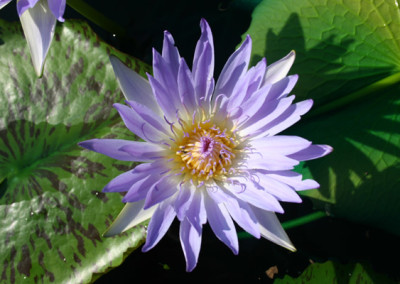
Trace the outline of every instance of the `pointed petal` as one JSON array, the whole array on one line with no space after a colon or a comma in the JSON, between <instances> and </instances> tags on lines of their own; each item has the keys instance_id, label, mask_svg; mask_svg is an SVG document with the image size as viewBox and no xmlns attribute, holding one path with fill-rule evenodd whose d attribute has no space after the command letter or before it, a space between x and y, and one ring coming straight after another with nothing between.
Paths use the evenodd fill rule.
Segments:
<instances>
[{"instance_id":1,"label":"pointed petal","mask_svg":"<svg viewBox=\"0 0 400 284\"><path fill-rule=\"evenodd\" d=\"M122 151L121 148L128 145L133 145L131 146L139 145L143 145L143 147L149 150L157 151L157 149L162 149L161 147L153 144L148 143L147 142L145 146L143 142L130 141L119 139L92 139L78 143L78 145L89 150L106 155L110 157L118 160L129 161L145 161L149 160L145 153L141 153L145 155L143 156L137 155L136 157L132 155L126 151ZM143 143L143 144L137 144L139 143ZM155 147L151 146L154 145Z\"/></svg>"},{"instance_id":2,"label":"pointed petal","mask_svg":"<svg viewBox=\"0 0 400 284\"><path fill-rule=\"evenodd\" d=\"M220 186L217 190L213 189L210 189L207 191L210 197L217 203L221 203L225 204L227 210L236 223L246 231L251 234L257 238L260 238L260 233L258 227L257 219L253 213L249 205L245 202L235 197L229 193L229 191Z\"/></svg>"},{"instance_id":3,"label":"pointed petal","mask_svg":"<svg viewBox=\"0 0 400 284\"><path fill-rule=\"evenodd\" d=\"M159 129L149 123L140 116L136 111L129 107L118 103L115 103L113 106L117 109L127 128L132 132L144 140L149 142L156 143L160 143L160 141L167 138L163 131L165 130L161 128Z\"/></svg>"},{"instance_id":4,"label":"pointed petal","mask_svg":"<svg viewBox=\"0 0 400 284\"><path fill-rule=\"evenodd\" d=\"M244 100L242 105L243 109L247 110L249 108L254 108L254 104L256 104L255 109L250 111L246 111L245 114L251 117L256 111L262 107L266 107L274 101L285 98L293 89L298 79L298 75L293 75L284 78L279 81L272 84L266 84L259 88L254 92L247 95L245 100ZM252 70L250 68L249 72Z\"/></svg>"},{"instance_id":5,"label":"pointed petal","mask_svg":"<svg viewBox=\"0 0 400 284\"><path fill-rule=\"evenodd\" d=\"M179 95L177 81L178 73L178 69L174 71L172 66L166 62L164 58L153 48L153 76L148 75L149 81L158 102L160 106L170 121L176 120L176 111L181 108L181 101Z\"/></svg>"},{"instance_id":6,"label":"pointed petal","mask_svg":"<svg viewBox=\"0 0 400 284\"><path fill-rule=\"evenodd\" d=\"M201 19L200 25L201 27L201 34L200 38L197 43L194 56L192 69L195 89L196 93L196 100L199 105L200 102L200 98L204 96L204 101L209 102L213 91L214 81L213 83L214 61L214 47L212 33L210 27L205 19Z\"/></svg>"},{"instance_id":7,"label":"pointed petal","mask_svg":"<svg viewBox=\"0 0 400 284\"><path fill-rule=\"evenodd\" d=\"M103 188L103 192L124 192L128 191L131 186L136 182L137 174L135 175L133 170L129 171L121 174L114 178Z\"/></svg>"},{"instance_id":8,"label":"pointed petal","mask_svg":"<svg viewBox=\"0 0 400 284\"><path fill-rule=\"evenodd\" d=\"M223 68L217 82L215 89L215 95L224 94L229 97L232 93L236 85L240 80L247 70L250 58L251 50L251 39L248 35L241 46L232 54Z\"/></svg>"},{"instance_id":9,"label":"pointed petal","mask_svg":"<svg viewBox=\"0 0 400 284\"><path fill-rule=\"evenodd\" d=\"M251 147L255 150L253 151L260 153L266 160L270 154L277 155L289 155L300 151L307 148L311 145L311 142L303 138L296 136L291 136L280 135L276 136L270 136L252 140L251 143Z\"/></svg>"},{"instance_id":10,"label":"pointed petal","mask_svg":"<svg viewBox=\"0 0 400 284\"><path fill-rule=\"evenodd\" d=\"M263 174L267 175L272 178L280 181L287 184L293 188L297 191L302 190L315 189L320 187L320 185L315 181L310 179L302 180L302 175L298 173L291 171L279 171L269 172L267 171Z\"/></svg>"},{"instance_id":11,"label":"pointed petal","mask_svg":"<svg viewBox=\"0 0 400 284\"><path fill-rule=\"evenodd\" d=\"M254 213L258 219L261 235L265 238L273 242L274 243L286 248L292 251L296 250L286 233L283 229L277 217L274 212L265 211L255 207L252 207Z\"/></svg>"},{"instance_id":12,"label":"pointed petal","mask_svg":"<svg viewBox=\"0 0 400 284\"><path fill-rule=\"evenodd\" d=\"M252 153L247 156L246 161L246 165L248 169L258 169L272 171L293 170L294 166L299 165L299 161L288 157L276 154L270 154L267 159L262 156L258 153Z\"/></svg>"},{"instance_id":13,"label":"pointed petal","mask_svg":"<svg viewBox=\"0 0 400 284\"><path fill-rule=\"evenodd\" d=\"M146 106L141 104L134 101L126 101L126 102L141 118L144 121L156 129L163 132L165 135L169 136L170 134L170 130L164 118L159 116L149 108Z\"/></svg>"},{"instance_id":14,"label":"pointed petal","mask_svg":"<svg viewBox=\"0 0 400 284\"><path fill-rule=\"evenodd\" d=\"M272 84L282 79L286 76L290 69L295 59L295 52L291 51L288 55L276 62L275 62L267 67L262 85L271 84Z\"/></svg>"},{"instance_id":15,"label":"pointed petal","mask_svg":"<svg viewBox=\"0 0 400 284\"><path fill-rule=\"evenodd\" d=\"M285 97L290 94L298 80L298 75L290 75L292 76L285 77L277 82L271 85L271 88L268 94L267 98L269 101L277 99L281 99Z\"/></svg>"},{"instance_id":16,"label":"pointed petal","mask_svg":"<svg viewBox=\"0 0 400 284\"><path fill-rule=\"evenodd\" d=\"M232 250L234 254L238 254L238 240L235 227L233 222L228 212L223 203L216 203L212 198L205 194L205 209L206 207L208 221L215 235L219 239L224 243Z\"/></svg>"},{"instance_id":17,"label":"pointed petal","mask_svg":"<svg viewBox=\"0 0 400 284\"><path fill-rule=\"evenodd\" d=\"M177 217L179 221L183 221L184 220L186 216L186 212L190 207L194 194L194 187L189 185L188 183L185 183L180 185L180 187L179 192L174 204L176 213L177 213Z\"/></svg>"},{"instance_id":18,"label":"pointed petal","mask_svg":"<svg viewBox=\"0 0 400 284\"><path fill-rule=\"evenodd\" d=\"M178 188L179 182L172 176L163 176L159 181L152 186L146 196L145 207L144 206L145 209L151 207L156 204L161 202L178 192Z\"/></svg>"},{"instance_id":19,"label":"pointed petal","mask_svg":"<svg viewBox=\"0 0 400 284\"><path fill-rule=\"evenodd\" d=\"M41 1L31 8L24 11L20 17L21 24L29 47L30 48L33 65L36 73L39 78L42 74L45 60L54 35L56 20L45 1ZM20 1L16 3L22 2Z\"/></svg>"},{"instance_id":20,"label":"pointed petal","mask_svg":"<svg viewBox=\"0 0 400 284\"><path fill-rule=\"evenodd\" d=\"M234 89L232 94L229 99L227 109L228 113L232 113L233 110L242 106L255 95L262 96L258 91L263 77L265 72L266 61L264 58L255 66L250 68L247 72L243 77L243 79L238 82Z\"/></svg>"},{"instance_id":21,"label":"pointed petal","mask_svg":"<svg viewBox=\"0 0 400 284\"><path fill-rule=\"evenodd\" d=\"M114 221L111 225L102 236L106 237L110 237L116 235L125 231L151 218L153 214L157 207L155 206L146 210L143 209L144 201L141 201L133 203L127 203Z\"/></svg>"},{"instance_id":22,"label":"pointed petal","mask_svg":"<svg viewBox=\"0 0 400 284\"><path fill-rule=\"evenodd\" d=\"M148 108L152 110L160 117L162 117L162 113L155 99L150 85L148 81L137 73L125 65L115 56L111 55L110 60L116 77L118 81L120 87L125 97L129 101L134 101L140 104L144 105Z\"/></svg>"},{"instance_id":23,"label":"pointed petal","mask_svg":"<svg viewBox=\"0 0 400 284\"><path fill-rule=\"evenodd\" d=\"M256 176L258 177L258 181L257 183L267 192L272 195L280 201L287 202L300 203L303 201L293 188L283 182L280 181L272 178L267 175L259 174Z\"/></svg>"},{"instance_id":24,"label":"pointed petal","mask_svg":"<svg viewBox=\"0 0 400 284\"><path fill-rule=\"evenodd\" d=\"M148 173L150 174L145 174L139 175L138 173L138 180L130 187L128 192L126 194L122 200L122 202L126 203L129 202L136 202L141 200L145 200L146 197L149 192L150 189L158 182L160 175L159 173L152 173L154 174ZM139 177L140 176L143 178L139 179ZM146 205L144 209L147 209Z\"/></svg>"},{"instance_id":25,"label":"pointed petal","mask_svg":"<svg viewBox=\"0 0 400 284\"><path fill-rule=\"evenodd\" d=\"M181 244L184 254L186 261L186 271L189 272L193 270L196 267L200 250L201 244L202 231L196 230L194 226L192 226L190 222L185 218L180 225L180 238Z\"/></svg>"},{"instance_id":26,"label":"pointed petal","mask_svg":"<svg viewBox=\"0 0 400 284\"><path fill-rule=\"evenodd\" d=\"M237 116L238 121L243 121L243 119L246 121L254 116L254 114L258 112L260 108L264 106L266 102L266 98L268 94L271 87L271 85L267 85L260 89L255 92L251 97L247 99L241 104L239 108L240 108L241 112L239 116Z\"/></svg>"},{"instance_id":27,"label":"pointed petal","mask_svg":"<svg viewBox=\"0 0 400 284\"><path fill-rule=\"evenodd\" d=\"M300 120L301 116L308 112L312 108L313 102L310 98L310 100L301 101L293 105L286 109L284 113L272 121L255 132L252 136L254 138L268 136L273 136L288 128Z\"/></svg>"},{"instance_id":28,"label":"pointed petal","mask_svg":"<svg viewBox=\"0 0 400 284\"><path fill-rule=\"evenodd\" d=\"M164 154L165 148L159 145L151 143L145 142L129 141L131 142L127 144L122 146L119 150L120 151L125 152L132 156L133 160L137 162L149 162L159 158Z\"/></svg>"},{"instance_id":29,"label":"pointed petal","mask_svg":"<svg viewBox=\"0 0 400 284\"><path fill-rule=\"evenodd\" d=\"M180 56L177 48L176 48L174 40L171 34L167 31L165 31L164 34L164 39L163 43L162 56L167 64L169 65L174 76L176 78L178 72Z\"/></svg>"},{"instance_id":30,"label":"pointed petal","mask_svg":"<svg viewBox=\"0 0 400 284\"><path fill-rule=\"evenodd\" d=\"M251 207L245 202L239 199L232 199L231 202L225 203L227 210L238 225L250 234L257 238L260 238L260 231L259 231L257 219L252 211Z\"/></svg>"},{"instance_id":31,"label":"pointed petal","mask_svg":"<svg viewBox=\"0 0 400 284\"><path fill-rule=\"evenodd\" d=\"M289 157L296 160L301 161L305 161L319 158L324 156L332 152L333 150L332 146L326 145L310 145L309 147L298 152L290 155Z\"/></svg>"},{"instance_id":32,"label":"pointed petal","mask_svg":"<svg viewBox=\"0 0 400 284\"><path fill-rule=\"evenodd\" d=\"M170 122L174 122L176 120L176 116L177 112L181 109L182 104L180 101L180 97L176 98L175 95L171 96L171 91L176 92L176 96L179 96L178 92L179 92L177 88L173 90L167 90L165 86L164 86L152 76L148 74L148 78L154 94L157 102L161 109L164 114Z\"/></svg>"},{"instance_id":33,"label":"pointed petal","mask_svg":"<svg viewBox=\"0 0 400 284\"><path fill-rule=\"evenodd\" d=\"M255 136L256 133L260 133L263 129L267 128L290 108L292 107L292 103L295 97L291 96L289 97L278 100L271 101L265 100L261 107L256 106L252 106L242 115L246 115L251 112L252 112L254 108L258 108L257 112L256 112L246 121L240 126L240 133L245 136L250 135Z\"/></svg>"},{"instance_id":34,"label":"pointed petal","mask_svg":"<svg viewBox=\"0 0 400 284\"><path fill-rule=\"evenodd\" d=\"M124 192L129 190L131 191L133 186L137 186L137 183L142 180L149 176L154 175L160 175L160 173L165 171L165 169L160 161L157 161L152 163L145 163L138 165L132 170L122 174L116 177L112 180L103 188L103 192ZM159 181L156 178L155 181ZM126 198L126 194L124 198Z\"/></svg>"},{"instance_id":35,"label":"pointed petal","mask_svg":"<svg viewBox=\"0 0 400 284\"><path fill-rule=\"evenodd\" d=\"M0 9L1 9L10 2L13 0L0 0Z\"/></svg>"},{"instance_id":36,"label":"pointed petal","mask_svg":"<svg viewBox=\"0 0 400 284\"><path fill-rule=\"evenodd\" d=\"M249 85L244 100L245 100L249 99L256 90L260 89L263 78L265 73L266 67L266 59L264 58L258 62L257 65L249 69L246 75L246 76L250 77Z\"/></svg>"},{"instance_id":37,"label":"pointed petal","mask_svg":"<svg viewBox=\"0 0 400 284\"><path fill-rule=\"evenodd\" d=\"M176 93L177 89L177 73L179 66L179 60L176 64L178 65L173 67L153 48L153 76L165 89L170 96L170 99L178 100L178 94ZM176 68L176 70L173 69Z\"/></svg>"},{"instance_id":38,"label":"pointed petal","mask_svg":"<svg viewBox=\"0 0 400 284\"><path fill-rule=\"evenodd\" d=\"M160 205L153 207L157 207L149 223L148 228L148 232L146 242L142 249L143 253L147 251L154 247L161 239L165 234L169 228L173 221L176 215L174 208L170 201L161 203Z\"/></svg>"},{"instance_id":39,"label":"pointed petal","mask_svg":"<svg viewBox=\"0 0 400 284\"><path fill-rule=\"evenodd\" d=\"M221 106L222 110L226 108L227 113L230 113L241 105L246 94L246 91L248 87L250 80L250 78L244 75L236 84L230 95L228 100L226 100L226 106Z\"/></svg>"},{"instance_id":40,"label":"pointed petal","mask_svg":"<svg viewBox=\"0 0 400 284\"><path fill-rule=\"evenodd\" d=\"M229 191L231 193L237 198L254 206L260 208L264 210L272 211L282 213L284 212L282 207L275 197L263 190L256 188L252 182L241 178L236 178L241 182L238 184L226 184L225 186Z\"/></svg>"},{"instance_id":41,"label":"pointed petal","mask_svg":"<svg viewBox=\"0 0 400 284\"><path fill-rule=\"evenodd\" d=\"M64 22L63 14L64 14L66 4L66 0L48 0L48 5L53 14L58 21L63 22Z\"/></svg>"},{"instance_id":42,"label":"pointed petal","mask_svg":"<svg viewBox=\"0 0 400 284\"><path fill-rule=\"evenodd\" d=\"M207 213L205 208L204 199L204 195L202 191L196 191L195 189L193 196L192 202L190 206L190 209L186 211L186 216L190 222L198 231L202 231L202 225L204 225L207 221Z\"/></svg>"},{"instance_id":43,"label":"pointed petal","mask_svg":"<svg viewBox=\"0 0 400 284\"><path fill-rule=\"evenodd\" d=\"M182 104L186 107L186 109L190 115L195 111L199 104L198 105L198 100L196 100L195 90L194 87L194 83L191 72L190 71L184 59L183 58L180 60L180 64L178 74L178 88Z\"/></svg>"}]
</instances>

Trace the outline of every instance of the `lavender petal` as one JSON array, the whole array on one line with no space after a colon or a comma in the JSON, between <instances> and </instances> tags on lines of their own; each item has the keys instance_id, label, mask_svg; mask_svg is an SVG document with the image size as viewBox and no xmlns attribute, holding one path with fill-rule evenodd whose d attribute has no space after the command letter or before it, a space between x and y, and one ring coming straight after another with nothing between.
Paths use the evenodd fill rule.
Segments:
<instances>
[{"instance_id":1,"label":"lavender petal","mask_svg":"<svg viewBox=\"0 0 400 284\"><path fill-rule=\"evenodd\" d=\"M140 201L135 203L127 203L125 206L111 225L103 235L105 237L110 237L116 235L125 231L151 218L155 211L157 206L155 206L146 210L143 209L144 201Z\"/></svg>"},{"instance_id":2,"label":"lavender petal","mask_svg":"<svg viewBox=\"0 0 400 284\"><path fill-rule=\"evenodd\" d=\"M145 252L149 250L155 246L161 239L165 234L169 228L176 215L174 208L170 201L167 201L153 207L157 207L149 223L148 228L148 232L146 242L144 246L142 247L142 251Z\"/></svg>"},{"instance_id":3,"label":"lavender petal","mask_svg":"<svg viewBox=\"0 0 400 284\"><path fill-rule=\"evenodd\" d=\"M110 61L117 79L120 87L125 97L129 101L134 101L145 106L150 109L160 117L162 117L162 113L156 101L152 92L151 86L147 80L125 65L115 56L111 55L110 57Z\"/></svg>"},{"instance_id":4,"label":"lavender petal","mask_svg":"<svg viewBox=\"0 0 400 284\"><path fill-rule=\"evenodd\" d=\"M21 0L17 1L17 11L19 16L21 17L22 14L27 10L34 7L37 3L40 0Z\"/></svg>"},{"instance_id":5,"label":"lavender petal","mask_svg":"<svg viewBox=\"0 0 400 284\"><path fill-rule=\"evenodd\" d=\"M89 150L106 155L110 157L118 160L129 161L134 161L147 160L145 159L139 157L135 157L125 151L120 150L123 146L130 145L139 145L136 143L145 143L143 142L137 142L119 139L93 139L81 142L78 145Z\"/></svg>"},{"instance_id":6,"label":"lavender petal","mask_svg":"<svg viewBox=\"0 0 400 284\"><path fill-rule=\"evenodd\" d=\"M300 161L305 161L319 158L324 156L332 152L333 150L332 146L326 145L310 145L309 147L298 152L293 154L289 155L290 158Z\"/></svg>"},{"instance_id":7,"label":"lavender petal","mask_svg":"<svg viewBox=\"0 0 400 284\"><path fill-rule=\"evenodd\" d=\"M58 21L63 22L64 22L63 14L64 14L66 4L66 0L46 0L48 1L48 5L53 14Z\"/></svg>"},{"instance_id":8,"label":"lavender petal","mask_svg":"<svg viewBox=\"0 0 400 284\"><path fill-rule=\"evenodd\" d=\"M202 18L200 23L201 29L201 34L200 38L197 43L194 56L193 63L193 76L197 103L201 97L204 97L205 103L210 101L213 90L214 54L214 47L212 33L207 21Z\"/></svg>"},{"instance_id":9,"label":"lavender petal","mask_svg":"<svg viewBox=\"0 0 400 284\"><path fill-rule=\"evenodd\" d=\"M13 0L0 0L0 9L1 9L10 2Z\"/></svg>"},{"instance_id":10,"label":"lavender petal","mask_svg":"<svg viewBox=\"0 0 400 284\"><path fill-rule=\"evenodd\" d=\"M205 194L205 207L207 212L207 216L210 226L217 237L231 249L234 254L238 254L238 240L235 227L233 222L224 204L220 203L216 203L212 198Z\"/></svg>"},{"instance_id":11,"label":"lavender petal","mask_svg":"<svg viewBox=\"0 0 400 284\"><path fill-rule=\"evenodd\" d=\"M215 95L224 94L229 97L232 93L236 85L241 79L247 70L250 58L251 50L251 39L248 35L241 46L232 54L223 68L217 82L215 89Z\"/></svg>"},{"instance_id":12,"label":"lavender petal","mask_svg":"<svg viewBox=\"0 0 400 284\"><path fill-rule=\"evenodd\" d=\"M180 238L181 244L184 254L186 261L186 271L189 272L193 270L196 267L200 250L202 237L202 230L198 231L191 224L186 218L181 221L180 228Z\"/></svg>"}]
</instances>

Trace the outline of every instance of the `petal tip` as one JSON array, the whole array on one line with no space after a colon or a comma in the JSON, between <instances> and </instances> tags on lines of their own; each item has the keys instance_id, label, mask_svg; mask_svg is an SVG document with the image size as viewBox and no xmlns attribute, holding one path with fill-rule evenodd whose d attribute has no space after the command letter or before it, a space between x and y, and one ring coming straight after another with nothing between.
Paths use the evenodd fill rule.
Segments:
<instances>
[{"instance_id":1,"label":"petal tip","mask_svg":"<svg viewBox=\"0 0 400 284\"><path fill-rule=\"evenodd\" d=\"M78 146L79 146L86 149L91 150L93 149L93 141L97 139L92 139L90 140L82 141L78 143L77 142Z\"/></svg>"},{"instance_id":2,"label":"petal tip","mask_svg":"<svg viewBox=\"0 0 400 284\"><path fill-rule=\"evenodd\" d=\"M205 18L201 18L200 22L200 26L202 30L204 30L209 29L209 25L206 19Z\"/></svg>"},{"instance_id":3,"label":"petal tip","mask_svg":"<svg viewBox=\"0 0 400 284\"><path fill-rule=\"evenodd\" d=\"M112 228L110 225L110 227L106 229L106 231L102 233L102 237L109 238L107 237L112 237L119 234L120 233L122 233L111 229Z\"/></svg>"}]
</instances>

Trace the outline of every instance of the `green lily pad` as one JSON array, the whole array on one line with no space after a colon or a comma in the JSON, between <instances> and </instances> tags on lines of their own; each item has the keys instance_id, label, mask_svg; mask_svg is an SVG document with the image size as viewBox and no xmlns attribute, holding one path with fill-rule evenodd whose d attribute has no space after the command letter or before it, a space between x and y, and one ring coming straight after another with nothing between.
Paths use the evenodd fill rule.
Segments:
<instances>
[{"instance_id":1,"label":"green lily pad","mask_svg":"<svg viewBox=\"0 0 400 284\"><path fill-rule=\"evenodd\" d=\"M135 59L125 56L99 40L85 22L69 21L57 27L53 43L48 54L43 77L37 80L31 63L30 54L19 23L10 23L0 20L0 90L0 182L0 248L1 282L22 283L26 279L31 283L86 283L94 280L100 274L122 263L125 254L136 248L145 240L146 228L141 226L113 238L103 238L102 234L122 208L121 196L114 194L107 195L101 192L103 186L114 177L132 167L132 163L119 161L84 150L77 146L78 142L96 137L117 137L123 139L137 139L123 125L116 110L111 106L115 102L122 102L123 98L108 59L110 53L115 54L138 72L148 71L148 66Z\"/></svg>"},{"instance_id":2,"label":"green lily pad","mask_svg":"<svg viewBox=\"0 0 400 284\"><path fill-rule=\"evenodd\" d=\"M312 98L315 104L310 113L304 116L302 121L290 129L287 133L299 135L311 140L316 143L333 145L334 152L324 158L306 163L298 168L305 176L315 178L321 185L320 189L302 192L311 197L316 207L332 215L385 229L393 233L400 234L400 217L398 212L400 181L400 102L399 98L400 66L400 11L396 0L385 1L299 0L269 1L265 0L254 10L252 22L248 32L253 37L253 61L265 56L269 62L275 61L294 49L297 56L291 72L299 74L299 80L294 92L299 100Z\"/></svg>"},{"instance_id":3,"label":"green lily pad","mask_svg":"<svg viewBox=\"0 0 400 284\"><path fill-rule=\"evenodd\" d=\"M370 265L362 263L351 263L343 264L339 262L328 261L323 263L312 263L298 278L293 278L287 275L282 279L275 279L274 283L279 284L288 283L307 283L311 284L313 283L317 284L322 283L346 283L350 284L363 283L367 284L380 283L397 283L386 275L375 272Z\"/></svg>"},{"instance_id":4,"label":"green lily pad","mask_svg":"<svg viewBox=\"0 0 400 284\"><path fill-rule=\"evenodd\" d=\"M325 104L363 88L380 79L400 71L400 12L395 0L363 1L327 0L295 0L273 1L264 0L256 8L253 13L253 20L247 32L253 37L253 62L258 61L260 57L266 57L268 62L273 62L281 58L292 50L296 50L296 60L290 73L299 74L300 78L294 92L299 99L313 98L318 106Z\"/></svg>"}]
</instances>

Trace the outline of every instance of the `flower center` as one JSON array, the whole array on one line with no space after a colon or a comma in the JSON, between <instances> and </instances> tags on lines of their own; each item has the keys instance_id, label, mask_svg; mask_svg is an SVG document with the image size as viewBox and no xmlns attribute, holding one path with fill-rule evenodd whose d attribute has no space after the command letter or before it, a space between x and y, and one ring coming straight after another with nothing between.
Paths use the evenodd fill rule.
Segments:
<instances>
[{"instance_id":1,"label":"flower center","mask_svg":"<svg viewBox=\"0 0 400 284\"><path fill-rule=\"evenodd\" d=\"M208 121L204 121L191 126L188 132L184 129L182 137L177 143L177 149L176 154L178 157L177 161L181 164L180 172L186 175L186 179L190 179L197 184L208 180L211 178L222 179L231 169L232 163L235 157L235 148L237 144L235 139L235 135L226 129L222 130Z\"/></svg>"}]
</instances>

